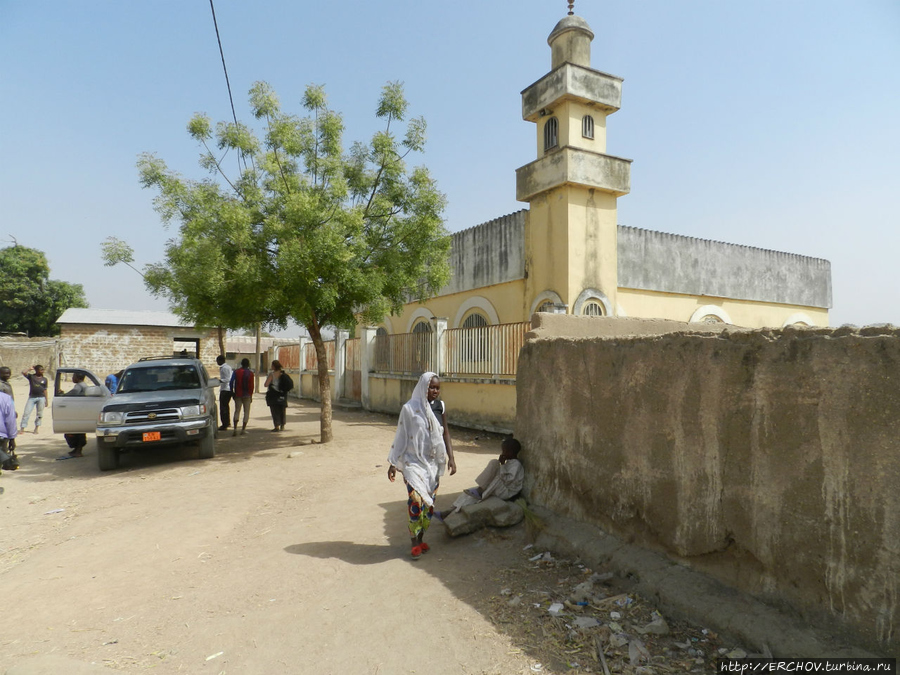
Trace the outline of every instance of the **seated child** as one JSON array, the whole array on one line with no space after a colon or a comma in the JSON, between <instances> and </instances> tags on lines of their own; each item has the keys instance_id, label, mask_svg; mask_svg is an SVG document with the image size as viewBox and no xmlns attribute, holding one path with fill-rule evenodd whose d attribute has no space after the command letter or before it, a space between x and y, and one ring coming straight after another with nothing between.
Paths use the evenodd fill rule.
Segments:
<instances>
[{"instance_id":1,"label":"seated child","mask_svg":"<svg viewBox=\"0 0 900 675\"><path fill-rule=\"evenodd\" d=\"M517 457L521 447L520 443L512 437L508 437L501 443L501 453L498 459L490 460L486 468L476 479L477 487L466 489L462 495L454 502L452 510L440 514L442 518L452 513L458 512L466 506L477 503L492 496L505 500L511 499L521 491L524 481L524 469Z\"/></svg>"}]
</instances>

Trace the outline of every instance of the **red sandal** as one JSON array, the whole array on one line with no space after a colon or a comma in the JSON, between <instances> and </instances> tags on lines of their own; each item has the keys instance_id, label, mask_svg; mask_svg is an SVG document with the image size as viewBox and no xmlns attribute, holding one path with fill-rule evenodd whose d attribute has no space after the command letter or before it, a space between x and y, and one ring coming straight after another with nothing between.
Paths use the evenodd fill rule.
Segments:
<instances>
[{"instance_id":1,"label":"red sandal","mask_svg":"<svg viewBox=\"0 0 900 675\"><path fill-rule=\"evenodd\" d=\"M430 546L427 543L423 542L419 544L422 553L426 553L430 550Z\"/></svg>"},{"instance_id":2,"label":"red sandal","mask_svg":"<svg viewBox=\"0 0 900 675\"><path fill-rule=\"evenodd\" d=\"M421 557L423 551L421 546L417 545L412 547L411 552L411 557L415 560Z\"/></svg>"}]
</instances>

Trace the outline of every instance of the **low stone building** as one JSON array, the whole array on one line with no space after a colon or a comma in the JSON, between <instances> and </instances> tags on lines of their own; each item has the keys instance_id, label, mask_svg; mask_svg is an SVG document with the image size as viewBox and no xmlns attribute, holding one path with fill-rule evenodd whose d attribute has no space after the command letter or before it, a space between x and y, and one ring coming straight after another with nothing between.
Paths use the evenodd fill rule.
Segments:
<instances>
[{"instance_id":1,"label":"low stone building","mask_svg":"<svg viewBox=\"0 0 900 675\"><path fill-rule=\"evenodd\" d=\"M60 327L60 366L85 368L100 376L116 372L143 357L181 355L185 350L188 355L199 357L211 372L218 373L214 360L218 354L216 330L185 325L179 317L168 312L70 308L57 321Z\"/></svg>"}]
</instances>

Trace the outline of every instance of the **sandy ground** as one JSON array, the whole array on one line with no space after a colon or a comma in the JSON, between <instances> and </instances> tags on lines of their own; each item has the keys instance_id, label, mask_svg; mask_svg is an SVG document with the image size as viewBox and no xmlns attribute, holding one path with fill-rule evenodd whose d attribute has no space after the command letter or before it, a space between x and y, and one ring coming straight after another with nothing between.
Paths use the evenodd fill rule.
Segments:
<instances>
[{"instance_id":1,"label":"sandy ground","mask_svg":"<svg viewBox=\"0 0 900 675\"><path fill-rule=\"evenodd\" d=\"M273 434L262 396L255 399L247 436L220 435L215 460L198 460L196 447L186 446L125 455L120 470L100 473L90 438L85 458L54 461L67 450L63 437L53 433L48 409L40 434L23 433L18 440L21 469L0 476L5 492L0 498L0 569L3 631L0 635L0 672L28 673L131 672L240 674L307 673L533 673L537 658L490 620L490 598L498 592L502 571L522 561L525 534L523 526L450 540L437 522L429 534L432 551L417 561L410 560L403 483L387 481L385 459L394 433L394 418L361 412L335 412L335 442L324 446L312 442L318 435L318 408L308 403L291 404L286 433ZM446 508L498 450L498 437L454 432L459 474L445 478L437 504ZM16 405L21 412L27 393L17 376Z\"/></svg>"}]
</instances>

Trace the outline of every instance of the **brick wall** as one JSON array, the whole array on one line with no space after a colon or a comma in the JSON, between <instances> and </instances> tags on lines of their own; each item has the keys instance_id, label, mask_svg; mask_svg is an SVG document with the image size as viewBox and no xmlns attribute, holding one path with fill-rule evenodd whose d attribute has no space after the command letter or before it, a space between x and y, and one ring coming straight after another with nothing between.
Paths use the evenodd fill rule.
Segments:
<instances>
[{"instance_id":1,"label":"brick wall","mask_svg":"<svg viewBox=\"0 0 900 675\"><path fill-rule=\"evenodd\" d=\"M218 347L214 330L204 331L166 327L96 325L62 325L61 330L61 354L60 365L68 367L83 367L103 379L107 374L116 372L143 357L171 355L175 350L174 338L200 339L200 358L214 377L219 371L215 363ZM193 344L183 343L189 353L193 353Z\"/></svg>"}]
</instances>

